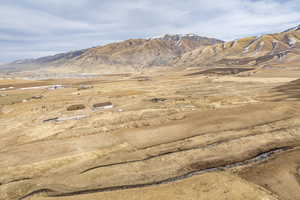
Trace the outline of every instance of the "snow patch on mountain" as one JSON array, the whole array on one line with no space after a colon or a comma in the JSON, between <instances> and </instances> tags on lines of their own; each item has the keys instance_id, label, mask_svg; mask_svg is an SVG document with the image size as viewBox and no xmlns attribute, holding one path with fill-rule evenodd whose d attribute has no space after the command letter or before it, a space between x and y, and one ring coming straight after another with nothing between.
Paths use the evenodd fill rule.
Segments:
<instances>
[{"instance_id":1,"label":"snow patch on mountain","mask_svg":"<svg viewBox=\"0 0 300 200\"><path fill-rule=\"evenodd\" d=\"M285 31L283 32L295 31L300 30L300 25L297 26L289 29L288 29Z\"/></svg>"},{"instance_id":2,"label":"snow patch on mountain","mask_svg":"<svg viewBox=\"0 0 300 200\"><path fill-rule=\"evenodd\" d=\"M288 37L288 43L290 47L292 47L297 43L297 39L294 37Z\"/></svg>"}]
</instances>

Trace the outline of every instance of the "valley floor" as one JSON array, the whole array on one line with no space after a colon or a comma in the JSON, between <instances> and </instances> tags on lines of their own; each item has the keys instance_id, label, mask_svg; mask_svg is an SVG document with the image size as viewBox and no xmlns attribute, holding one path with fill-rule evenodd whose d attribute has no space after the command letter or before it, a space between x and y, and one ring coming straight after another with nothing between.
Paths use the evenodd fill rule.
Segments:
<instances>
[{"instance_id":1,"label":"valley floor","mask_svg":"<svg viewBox=\"0 0 300 200\"><path fill-rule=\"evenodd\" d=\"M249 75L245 74L210 76L198 74L190 76L185 76L197 70L176 70L136 75L131 74L82 79L20 80L0 80L0 116L0 199L63 200L104 199L146 199L165 200L169 199L234 200L300 200L300 100L300 83L297 79L300 73L291 73L287 76L272 76L266 72ZM93 104L111 102L114 108L102 109L94 109ZM79 110L66 110L70 105L85 105Z\"/></svg>"}]
</instances>

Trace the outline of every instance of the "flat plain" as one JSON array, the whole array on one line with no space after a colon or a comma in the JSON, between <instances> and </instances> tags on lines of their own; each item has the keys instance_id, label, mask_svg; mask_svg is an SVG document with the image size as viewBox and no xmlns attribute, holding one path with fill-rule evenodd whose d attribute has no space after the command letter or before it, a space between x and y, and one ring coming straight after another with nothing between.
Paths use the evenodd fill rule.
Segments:
<instances>
[{"instance_id":1,"label":"flat plain","mask_svg":"<svg viewBox=\"0 0 300 200\"><path fill-rule=\"evenodd\" d=\"M237 74L202 74L197 67L185 70L174 68L170 70L161 70L140 74L120 74L95 78L85 78L37 80L7 79L0 80L0 130L0 199L62 200L105 199L156 199L160 200L179 199L262 200L300 200L300 117L299 113L300 105L300 93L299 68L276 73L272 70L243 71ZM96 109L92 105L109 101L114 107L106 109ZM71 105L85 105L77 110L67 110Z\"/></svg>"}]
</instances>

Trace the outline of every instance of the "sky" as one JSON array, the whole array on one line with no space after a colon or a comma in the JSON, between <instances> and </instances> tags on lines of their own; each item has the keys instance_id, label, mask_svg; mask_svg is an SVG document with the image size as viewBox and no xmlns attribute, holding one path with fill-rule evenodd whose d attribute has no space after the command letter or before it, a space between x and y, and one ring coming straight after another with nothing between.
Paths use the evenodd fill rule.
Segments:
<instances>
[{"instance_id":1,"label":"sky","mask_svg":"<svg viewBox=\"0 0 300 200\"><path fill-rule=\"evenodd\" d=\"M101 45L132 38L147 38L167 34L180 34L193 33L203 36L213 37L227 41L249 36L278 32L296 26L300 24L300 0L1 0L0 5L0 63L9 62L19 59L34 58Z\"/></svg>"}]
</instances>

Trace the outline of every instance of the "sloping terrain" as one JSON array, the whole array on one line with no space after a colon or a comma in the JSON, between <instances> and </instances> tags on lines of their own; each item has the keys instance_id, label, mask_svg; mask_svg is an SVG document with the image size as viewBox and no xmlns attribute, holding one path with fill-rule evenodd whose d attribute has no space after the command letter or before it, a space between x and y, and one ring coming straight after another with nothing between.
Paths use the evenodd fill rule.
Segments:
<instances>
[{"instance_id":1,"label":"sloping terrain","mask_svg":"<svg viewBox=\"0 0 300 200\"><path fill-rule=\"evenodd\" d=\"M241 177L247 180L257 184L265 188L270 191L280 191L280 195L283 200L299 200L300 169L299 154L300 149L284 153L279 156L268 162L262 163L255 167L244 170L240 173Z\"/></svg>"},{"instance_id":2,"label":"sloping terrain","mask_svg":"<svg viewBox=\"0 0 300 200\"><path fill-rule=\"evenodd\" d=\"M280 33L263 35L261 36L244 38L229 42L214 45L204 48L196 49L183 55L181 58L177 59L174 63L180 66L201 66L214 64L221 65L235 66L253 65L257 66L275 64L281 65L285 64L296 65L300 60L300 29L298 25L297 27L288 30Z\"/></svg>"},{"instance_id":3,"label":"sloping terrain","mask_svg":"<svg viewBox=\"0 0 300 200\"><path fill-rule=\"evenodd\" d=\"M219 43L223 41L212 38L201 37L193 34L188 34L186 35L166 35L162 37L147 39L132 39L124 41L96 47L88 49L35 59L22 60L11 63L1 67L2 71L32 69L50 67L57 67L53 70L58 70L59 68L68 69L75 71L98 71L96 70L112 71L119 66L124 68L128 67L133 69L154 66L163 66L168 65L174 58L194 49L200 48Z\"/></svg>"},{"instance_id":4,"label":"sloping terrain","mask_svg":"<svg viewBox=\"0 0 300 200\"><path fill-rule=\"evenodd\" d=\"M80 56L74 60L72 64L82 66L92 66L104 64L117 65L131 65L139 67L157 66L164 65L168 65L168 63L176 57L184 53L200 47L200 48L214 44L223 42L215 39L201 37L196 35L166 35L160 38L146 39L133 39L118 43L113 43L102 47L98 47L91 49Z\"/></svg>"},{"instance_id":5,"label":"sloping terrain","mask_svg":"<svg viewBox=\"0 0 300 200\"><path fill-rule=\"evenodd\" d=\"M296 102L300 100L300 79L298 79L282 85L276 87L271 90L272 92L269 93L264 96L265 99L272 101L283 101L281 100Z\"/></svg>"},{"instance_id":6,"label":"sloping terrain","mask_svg":"<svg viewBox=\"0 0 300 200\"><path fill-rule=\"evenodd\" d=\"M276 87L274 90L282 95L284 95L280 97L285 99L292 100L299 100L300 98L300 79L296 80L284 85Z\"/></svg>"},{"instance_id":7,"label":"sloping terrain","mask_svg":"<svg viewBox=\"0 0 300 200\"><path fill-rule=\"evenodd\" d=\"M151 69L154 66L203 67L228 66L233 67L248 66L267 68L278 67L288 67L297 68L300 61L300 28L298 26L280 33L268 34L255 37L249 37L226 42L212 38L201 37L193 34L181 35L166 35L161 37L146 39L132 39L78 51L55 55L36 59L20 60L0 67L1 72L4 72L42 69L52 73L71 72L78 73L76 72L88 73L92 72L107 73L117 72L121 73Z\"/></svg>"},{"instance_id":8,"label":"sloping terrain","mask_svg":"<svg viewBox=\"0 0 300 200\"><path fill-rule=\"evenodd\" d=\"M238 177L231 174L221 172L223 173L209 173L189 178L168 184L163 185L117 191L104 192L100 193L94 193L71 196L63 197L55 197L56 200L83 200L94 199L117 200L122 200L126 199L135 200L170 200L168 199L177 200L185 200L189 199L202 200L215 200L213 199L222 200L252 200L256 199L273 200L279 200L271 193L256 185L252 184ZM28 199L32 200L52 200L55 198L48 197L36 196ZM234 188L240 188L237 190Z\"/></svg>"},{"instance_id":9,"label":"sloping terrain","mask_svg":"<svg viewBox=\"0 0 300 200\"><path fill-rule=\"evenodd\" d=\"M52 56L48 56L35 59L32 59L18 60L11 63L0 65L0 71L3 72L9 72L27 70L35 70L40 68L44 66L45 67L49 65L56 65L56 66L65 64L65 63L74 58L79 56L85 52L87 50L77 50L79 51L75 51L66 53L57 54Z\"/></svg>"}]
</instances>

